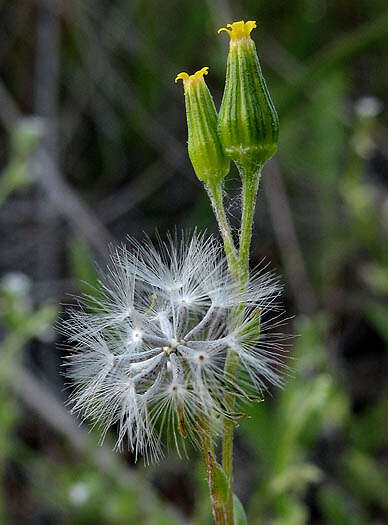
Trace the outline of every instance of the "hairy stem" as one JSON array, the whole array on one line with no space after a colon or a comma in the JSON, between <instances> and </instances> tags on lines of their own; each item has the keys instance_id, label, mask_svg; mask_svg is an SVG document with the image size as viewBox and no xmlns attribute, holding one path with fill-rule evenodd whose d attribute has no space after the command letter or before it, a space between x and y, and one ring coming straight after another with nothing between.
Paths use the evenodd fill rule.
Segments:
<instances>
[{"instance_id":1,"label":"hairy stem","mask_svg":"<svg viewBox=\"0 0 388 525\"><path fill-rule=\"evenodd\" d=\"M204 429L201 432L201 438L203 454L206 469L207 479L209 487L213 515L216 525L228 525L229 521L226 521L226 515L224 506L217 496L214 486L214 478L215 456L214 447L209 432Z\"/></svg>"},{"instance_id":2,"label":"hairy stem","mask_svg":"<svg viewBox=\"0 0 388 525\"><path fill-rule=\"evenodd\" d=\"M228 480L229 490L229 497L226 503L226 508L227 524L233 524L233 444L234 422L225 417L223 428L222 455L222 466ZM237 354L230 350L229 349L225 366L225 374L229 377L234 377L237 371L239 358ZM234 394L230 393L225 396L225 404L226 408L229 412L233 412L235 403L235 398Z\"/></svg>"},{"instance_id":3,"label":"hairy stem","mask_svg":"<svg viewBox=\"0 0 388 525\"><path fill-rule=\"evenodd\" d=\"M260 172L256 173L248 173L241 170L242 186L242 209L239 250L236 266L234 261L230 260L227 253L226 254L230 270L237 278L242 289L246 287L249 274L249 258L256 196L259 184L260 176ZM234 422L226 418L224 421L222 451L222 465L228 480L229 486L229 497L225 507L227 524L233 524L233 444ZM225 375L232 379L235 377L238 368L239 358L237 354L231 349L229 349L227 355L225 366ZM225 405L228 412L233 412L235 403L235 396L232 392L225 396ZM235 312L235 315L240 315L242 307Z\"/></svg>"},{"instance_id":4,"label":"hairy stem","mask_svg":"<svg viewBox=\"0 0 388 525\"><path fill-rule=\"evenodd\" d=\"M223 190L222 183L206 186L217 220L223 240L225 252L230 272L240 284L242 291L246 288L249 272L249 258L255 205L260 176L260 172L251 172L240 168L242 183L242 205L241 224L239 242L239 251L236 250L230 226L223 203ZM228 481L229 489L229 495L225 506L214 500L214 493L212 493L212 469L214 454L209 448L212 444L204 433L202 440L205 462L207 468L210 491L212 499L213 513L216 523L224 523L228 525L233 525L234 521L233 514L233 443L234 423L229 419L225 418L223 431L222 454L222 466ZM233 350L229 348L226 359L224 373L229 379L233 379L238 371L239 357ZM235 403L235 396L232 392L225 396L225 405L228 412L233 412ZM243 304L232 315L241 315Z\"/></svg>"},{"instance_id":5,"label":"hairy stem","mask_svg":"<svg viewBox=\"0 0 388 525\"><path fill-rule=\"evenodd\" d=\"M240 278L242 286L245 287L248 276L249 268L249 259L252 234L252 230L257 191L259 186L260 176L260 172L256 173L244 173L242 177L242 210L240 236L239 253L239 261L241 276Z\"/></svg>"},{"instance_id":6,"label":"hairy stem","mask_svg":"<svg viewBox=\"0 0 388 525\"><path fill-rule=\"evenodd\" d=\"M230 270L233 275L237 278L239 274L239 265L238 254L234 242L229 222L225 210L223 200L223 187L222 182L217 184L205 186L209 196L218 224L224 244L224 248Z\"/></svg>"}]
</instances>

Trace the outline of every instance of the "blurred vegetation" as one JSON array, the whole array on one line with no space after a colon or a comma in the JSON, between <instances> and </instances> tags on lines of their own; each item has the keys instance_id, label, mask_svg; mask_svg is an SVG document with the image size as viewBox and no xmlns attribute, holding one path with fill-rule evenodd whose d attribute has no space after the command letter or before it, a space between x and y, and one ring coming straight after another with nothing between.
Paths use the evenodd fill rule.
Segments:
<instances>
[{"instance_id":1,"label":"blurred vegetation","mask_svg":"<svg viewBox=\"0 0 388 525\"><path fill-rule=\"evenodd\" d=\"M237 432L235 490L247 512L248 523L358 525L388 523L388 181L387 74L388 10L385 0L267 2L214 0L185 1L121 0L21 0L10 2L0 1L1 26L0 75L0 454L1 481L0 523L8 524L211 524L205 477L194 452L183 462L172 456L158 466L135 465L129 454L115 455L108 444L101 448L95 435L68 414L61 368L64 341L55 335L54 324L77 294L88 292L96 279L94 260L104 267L109 243L123 242L127 233L137 238L178 228L205 228L216 233L215 224L207 199L188 162L182 90L172 83L177 72L211 66L208 81L218 105L222 94L227 48L224 36L217 36L216 29L236 19L256 19L259 27L254 34L265 76L280 114L281 129L279 153L265 170L256 216L252 265L265 258L284 276L286 309L293 315L284 330L297 335L290 346L286 387L265 397L265 401L249 408L250 419L243 419ZM239 181L235 173L227 183L232 196ZM238 210L232 197L228 210L233 217Z\"/></svg>"}]
</instances>

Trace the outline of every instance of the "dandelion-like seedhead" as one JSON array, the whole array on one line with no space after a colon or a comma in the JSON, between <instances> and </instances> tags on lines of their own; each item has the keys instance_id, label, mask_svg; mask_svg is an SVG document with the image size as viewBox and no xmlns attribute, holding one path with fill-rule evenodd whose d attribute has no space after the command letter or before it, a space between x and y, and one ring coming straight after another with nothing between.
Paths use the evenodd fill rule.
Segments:
<instances>
[{"instance_id":1,"label":"dandelion-like seedhead","mask_svg":"<svg viewBox=\"0 0 388 525\"><path fill-rule=\"evenodd\" d=\"M267 331L270 326L279 323L281 313L276 303L280 292L279 284L272 274L259 269L254 272L243 290L229 274L221 246L211 237L195 234L180 241L172 237L156 246L148 240L142 244L130 239L129 246L115 249L111 256L111 264L99 284L98 296L88 298L83 308L71 312L70 318L62 326L73 348L67 359L67 374L74 386L70 401L74 412L102 426L102 439L111 425L118 425L117 448L126 443L136 456L144 455L147 460L157 459L163 452L162 442L166 438L181 453L184 449L184 438L188 437L194 444L199 444L201 428L216 436L224 417L234 419L238 413L228 413L224 403L225 395L232 392L241 400L260 397L262 391L268 383L279 384L279 357L281 350L280 339ZM224 367L227 349L237 353L239 360L239 373L232 378L225 375ZM277 320L263 321L269 309Z\"/></svg>"}]
</instances>

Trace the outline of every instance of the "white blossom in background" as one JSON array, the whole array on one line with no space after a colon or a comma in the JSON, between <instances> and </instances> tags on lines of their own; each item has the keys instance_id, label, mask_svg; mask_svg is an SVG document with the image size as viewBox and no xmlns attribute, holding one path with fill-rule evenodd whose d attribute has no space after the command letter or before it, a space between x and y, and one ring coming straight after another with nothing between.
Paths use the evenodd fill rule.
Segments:
<instances>
[{"instance_id":1,"label":"white blossom in background","mask_svg":"<svg viewBox=\"0 0 388 525\"><path fill-rule=\"evenodd\" d=\"M70 503L76 506L81 506L85 504L88 500L90 496L90 489L86 483L82 482L78 482L71 485L69 489L68 495Z\"/></svg>"},{"instance_id":2,"label":"white blossom in background","mask_svg":"<svg viewBox=\"0 0 388 525\"><path fill-rule=\"evenodd\" d=\"M381 112L383 108L383 104L377 97L373 96L364 96L356 100L354 107L356 112L360 117L367 118L372 118L378 116Z\"/></svg>"},{"instance_id":3,"label":"white blossom in background","mask_svg":"<svg viewBox=\"0 0 388 525\"><path fill-rule=\"evenodd\" d=\"M265 385L281 383L279 375L281 348L279 335L266 334L268 327L281 323L275 320L264 321L268 309L278 320L282 315L275 304L281 289L272 274L257 270L253 273L245 291L240 290L228 272L222 249L214 239L195 234L186 240L170 239L156 247L148 240L142 245L130 239L129 246L116 249L111 257L111 264L100 283L98 299L89 298L84 307L71 312L70 318L62 326L73 348L67 359L67 373L74 386L71 400L73 411L101 426L103 439L111 425L118 425L117 448L126 443L136 456L143 455L148 459L157 459L162 453L162 443L165 436L180 452L186 436L197 445L201 425L206 424L215 435L224 415L232 419L236 415L226 413L222 402L227 392L234 392L239 399L259 397ZM228 347L239 355L240 373L232 380L225 376L223 368Z\"/></svg>"},{"instance_id":4,"label":"white blossom in background","mask_svg":"<svg viewBox=\"0 0 388 525\"><path fill-rule=\"evenodd\" d=\"M4 275L1 279L0 284L1 289L9 293L20 296L27 296L30 294L32 286L32 282L30 278L26 274L19 272L9 272Z\"/></svg>"}]
</instances>

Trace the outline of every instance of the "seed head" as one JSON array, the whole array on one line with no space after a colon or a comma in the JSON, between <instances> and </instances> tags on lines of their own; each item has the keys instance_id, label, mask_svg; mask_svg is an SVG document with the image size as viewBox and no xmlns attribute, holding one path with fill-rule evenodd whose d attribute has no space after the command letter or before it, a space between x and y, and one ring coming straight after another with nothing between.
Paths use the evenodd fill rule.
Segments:
<instances>
[{"instance_id":1,"label":"seed head","mask_svg":"<svg viewBox=\"0 0 388 525\"><path fill-rule=\"evenodd\" d=\"M126 442L135 455L144 455L146 460L158 458L162 453L162 443L165 438L180 451L184 451L184 438L188 437L196 445L198 440L199 430L204 421L212 434L216 436L223 417L234 418L226 410L223 402L226 394L232 392L241 400L258 395L268 383L279 384L279 341L267 339L266 330L268 322L262 318L269 310L275 311L280 288L272 274L258 270L253 273L245 291L236 284L230 275L220 246L211 238L195 234L185 240L170 237L156 247L148 240L141 244L131 239L128 246L119 247L111 254L111 264L100 282L98 299L88 299L82 309L73 310L63 327L73 349L67 359L67 374L75 387L70 401L74 411L102 426L102 438L113 424L118 426L117 448ZM241 373L233 380L223 373L227 349L232 349L239 357Z\"/></svg>"}]
</instances>

